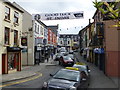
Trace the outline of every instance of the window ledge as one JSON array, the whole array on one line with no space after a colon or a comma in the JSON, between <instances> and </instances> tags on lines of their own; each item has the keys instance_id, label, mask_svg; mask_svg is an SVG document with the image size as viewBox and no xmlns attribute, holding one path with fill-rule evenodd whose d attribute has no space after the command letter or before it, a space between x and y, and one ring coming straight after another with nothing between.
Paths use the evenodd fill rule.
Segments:
<instances>
[{"instance_id":1,"label":"window ledge","mask_svg":"<svg viewBox=\"0 0 120 90\"><path fill-rule=\"evenodd\" d=\"M7 47L11 45L6 45L5 43L4 47Z\"/></svg>"},{"instance_id":2,"label":"window ledge","mask_svg":"<svg viewBox=\"0 0 120 90\"><path fill-rule=\"evenodd\" d=\"M19 23L15 23L16 22L12 23L15 25L13 26L19 26Z\"/></svg>"},{"instance_id":3,"label":"window ledge","mask_svg":"<svg viewBox=\"0 0 120 90\"><path fill-rule=\"evenodd\" d=\"M11 21L12 20L4 19L4 21L6 21L10 23Z\"/></svg>"}]
</instances>

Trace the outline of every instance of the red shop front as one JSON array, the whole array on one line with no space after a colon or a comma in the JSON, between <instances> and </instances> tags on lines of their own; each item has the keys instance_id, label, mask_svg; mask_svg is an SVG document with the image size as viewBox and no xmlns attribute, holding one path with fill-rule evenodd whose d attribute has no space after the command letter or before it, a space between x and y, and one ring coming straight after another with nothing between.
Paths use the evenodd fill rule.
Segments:
<instances>
[{"instance_id":1,"label":"red shop front","mask_svg":"<svg viewBox=\"0 0 120 90\"><path fill-rule=\"evenodd\" d=\"M19 47L7 47L7 73L9 73L13 71L21 71L21 48Z\"/></svg>"}]
</instances>

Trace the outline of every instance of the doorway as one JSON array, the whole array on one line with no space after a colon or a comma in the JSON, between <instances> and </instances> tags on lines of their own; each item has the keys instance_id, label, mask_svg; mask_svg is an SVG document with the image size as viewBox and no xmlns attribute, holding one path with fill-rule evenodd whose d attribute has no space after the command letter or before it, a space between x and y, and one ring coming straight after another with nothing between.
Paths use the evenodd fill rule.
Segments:
<instances>
[{"instance_id":1,"label":"doorway","mask_svg":"<svg viewBox=\"0 0 120 90\"><path fill-rule=\"evenodd\" d=\"M5 74L6 66L6 54L2 54L2 74Z\"/></svg>"}]
</instances>

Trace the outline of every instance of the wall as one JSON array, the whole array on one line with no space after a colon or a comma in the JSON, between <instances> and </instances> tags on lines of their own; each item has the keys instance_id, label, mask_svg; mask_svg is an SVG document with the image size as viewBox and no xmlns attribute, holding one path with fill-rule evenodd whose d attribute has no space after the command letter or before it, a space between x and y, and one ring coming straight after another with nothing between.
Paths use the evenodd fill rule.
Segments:
<instances>
[{"instance_id":1,"label":"wall","mask_svg":"<svg viewBox=\"0 0 120 90\"><path fill-rule=\"evenodd\" d=\"M23 30L21 31L25 32L29 32L29 29L32 28L32 15L28 13L28 12L24 10L23 19ZM28 65L33 63L31 61L35 60L34 59L33 55L34 53L35 52L31 53L25 52L26 53L22 53L22 65ZM31 43L29 41L33 38L28 36L31 36L29 35L30 33L27 34L28 42L28 46L27 47L29 52L29 49L33 47L31 47L30 48ZM23 36L24 36L24 35L23 34ZM32 43L33 43L33 42L32 41Z\"/></svg>"},{"instance_id":2,"label":"wall","mask_svg":"<svg viewBox=\"0 0 120 90\"><path fill-rule=\"evenodd\" d=\"M11 7L7 5L6 6L7 6L11 8L11 13L10 18L11 22L10 23L5 21L4 22L4 18L5 14L3 13L1 14L3 14L2 21L3 19L2 26L2 32L3 30L2 35L3 40L2 38L3 41L2 43L4 46L4 28L6 27L10 28L10 46L13 46L14 42L14 32L11 31L11 29L16 30L18 30L18 42L19 44L17 45L21 46L21 42L20 44L21 41L20 36L22 32L22 14L18 11ZM14 11L17 11L19 14L19 25L15 27L13 24L14 20L13 22L14 18ZM2 12L5 12L4 9L5 9L5 3L3 3L1 10L2 8ZM6 47L3 47L3 52L6 53Z\"/></svg>"},{"instance_id":3,"label":"wall","mask_svg":"<svg viewBox=\"0 0 120 90\"><path fill-rule=\"evenodd\" d=\"M18 32L18 44L20 48L21 46L21 41L20 37L22 33L22 13L16 9L12 7L12 6L7 4L1 0L0 1L0 11L1 9L0 14L0 26L1 24L0 29L1 29L0 32L1 30L0 35L0 55L5 54L7 54L7 46L13 47L14 45L14 31L12 30L17 30ZM10 29L10 44L8 45L4 45L4 31L5 27L11 28ZM8 6L10 9L10 22L8 22L4 20L5 16L5 12L4 14L5 10L5 6ZM14 26L14 11L17 11L19 14L19 23L18 21L19 25ZM7 73L7 67L5 70L5 73ZM5 64L6 68L7 66L7 61ZM2 66L2 62L1 63L0 61L0 66L1 64ZM0 59L1 62L3 60L1 59L1 61ZM1 58L1 55L0 57Z\"/></svg>"},{"instance_id":4,"label":"wall","mask_svg":"<svg viewBox=\"0 0 120 90\"><path fill-rule=\"evenodd\" d=\"M2 29L1 31L2 25L2 20L0 20L0 74L2 74L2 55L1 57L2 53L2 48L1 50L2 46ZM0 12L0 19L2 19L2 12ZM0 6L2 6L2 1L0 0ZM0 7L0 10L2 10L2 7Z\"/></svg>"},{"instance_id":5,"label":"wall","mask_svg":"<svg viewBox=\"0 0 120 90\"><path fill-rule=\"evenodd\" d=\"M119 55L117 54L120 54L120 50L118 48L118 43L119 45L118 38L118 33L120 33L120 30L117 30L117 28L111 26L116 24L115 23L115 22L111 20L108 21L105 21L105 38L106 52L106 74L111 77L118 77L118 70L119 66L118 68L119 64L118 66L119 58L118 60Z\"/></svg>"}]
</instances>

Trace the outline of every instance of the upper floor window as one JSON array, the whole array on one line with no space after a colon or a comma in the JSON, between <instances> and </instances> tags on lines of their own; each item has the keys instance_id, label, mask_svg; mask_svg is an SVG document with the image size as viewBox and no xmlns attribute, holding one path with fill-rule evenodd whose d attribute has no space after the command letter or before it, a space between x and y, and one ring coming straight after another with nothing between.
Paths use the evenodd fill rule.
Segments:
<instances>
[{"instance_id":1,"label":"upper floor window","mask_svg":"<svg viewBox=\"0 0 120 90\"><path fill-rule=\"evenodd\" d=\"M16 30L14 30L14 45L18 45L18 31Z\"/></svg>"},{"instance_id":2,"label":"upper floor window","mask_svg":"<svg viewBox=\"0 0 120 90\"><path fill-rule=\"evenodd\" d=\"M35 32L37 32L37 24L35 22Z\"/></svg>"},{"instance_id":3,"label":"upper floor window","mask_svg":"<svg viewBox=\"0 0 120 90\"><path fill-rule=\"evenodd\" d=\"M5 27L4 38L4 43L5 45L9 45L10 33L10 28Z\"/></svg>"},{"instance_id":4,"label":"upper floor window","mask_svg":"<svg viewBox=\"0 0 120 90\"><path fill-rule=\"evenodd\" d=\"M18 23L19 17L19 13L15 11L14 14L14 23Z\"/></svg>"},{"instance_id":5,"label":"upper floor window","mask_svg":"<svg viewBox=\"0 0 120 90\"><path fill-rule=\"evenodd\" d=\"M38 26L38 34L39 32L39 24Z\"/></svg>"},{"instance_id":6,"label":"upper floor window","mask_svg":"<svg viewBox=\"0 0 120 90\"><path fill-rule=\"evenodd\" d=\"M5 9L5 18L6 20L10 20L10 8L6 6Z\"/></svg>"},{"instance_id":7,"label":"upper floor window","mask_svg":"<svg viewBox=\"0 0 120 90\"><path fill-rule=\"evenodd\" d=\"M43 35L43 27L41 27L41 31L40 29L41 32L41 35Z\"/></svg>"}]
</instances>

